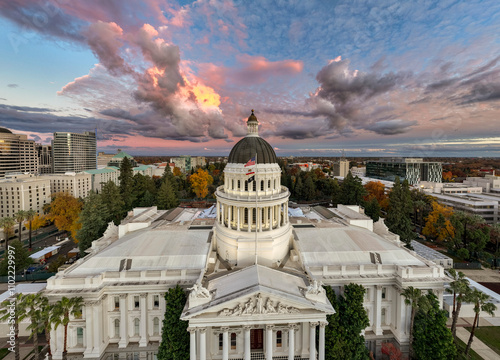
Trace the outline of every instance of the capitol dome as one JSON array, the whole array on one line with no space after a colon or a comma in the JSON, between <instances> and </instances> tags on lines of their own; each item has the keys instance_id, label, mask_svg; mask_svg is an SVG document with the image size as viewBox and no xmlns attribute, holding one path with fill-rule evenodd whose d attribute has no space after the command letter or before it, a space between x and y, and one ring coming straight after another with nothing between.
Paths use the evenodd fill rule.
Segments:
<instances>
[{"instance_id":1,"label":"capitol dome","mask_svg":"<svg viewBox=\"0 0 500 360\"><path fill-rule=\"evenodd\" d=\"M277 164L277 158L275 152L269 143L263 139L258 134L258 121L252 109L252 113L248 119L247 124L248 128L248 132L247 136L240 140L232 149L229 155L228 163L239 164L245 164L256 155L258 156L256 160L258 164Z\"/></svg>"}]
</instances>

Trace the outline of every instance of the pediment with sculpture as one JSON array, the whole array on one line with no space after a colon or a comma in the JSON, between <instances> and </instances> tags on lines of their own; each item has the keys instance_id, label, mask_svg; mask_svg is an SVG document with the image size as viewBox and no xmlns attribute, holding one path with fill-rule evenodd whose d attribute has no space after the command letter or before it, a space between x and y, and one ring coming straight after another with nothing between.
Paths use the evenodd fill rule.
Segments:
<instances>
[{"instance_id":1,"label":"pediment with sculpture","mask_svg":"<svg viewBox=\"0 0 500 360\"><path fill-rule=\"evenodd\" d=\"M240 302L235 306L224 308L218 312L218 316L230 317L239 316L249 316L271 314L293 314L300 313L299 309L295 307L287 305L279 301L275 301L270 297L266 297L259 293L250 297L244 302Z\"/></svg>"}]
</instances>

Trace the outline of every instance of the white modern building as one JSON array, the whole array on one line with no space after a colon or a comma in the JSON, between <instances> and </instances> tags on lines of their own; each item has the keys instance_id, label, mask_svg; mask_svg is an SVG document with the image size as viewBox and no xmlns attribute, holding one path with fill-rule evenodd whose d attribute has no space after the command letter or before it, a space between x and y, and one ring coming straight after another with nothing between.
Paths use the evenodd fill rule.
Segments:
<instances>
[{"instance_id":1,"label":"white modern building","mask_svg":"<svg viewBox=\"0 0 500 360\"><path fill-rule=\"evenodd\" d=\"M93 184L92 181L92 175L88 173L82 172L77 173L73 172L68 172L64 174L47 174L39 177L44 179L48 179L50 182L51 191L53 194L61 192L65 192L71 195L76 198L83 198L87 197L92 189Z\"/></svg>"},{"instance_id":2,"label":"white modern building","mask_svg":"<svg viewBox=\"0 0 500 360\"><path fill-rule=\"evenodd\" d=\"M493 175L485 175L485 177L467 177L462 183L471 186L482 187L483 191L487 193L491 192L500 193L500 177Z\"/></svg>"},{"instance_id":3,"label":"white modern building","mask_svg":"<svg viewBox=\"0 0 500 360\"><path fill-rule=\"evenodd\" d=\"M114 182L117 185L119 185L119 178L120 172L117 168L113 167L106 167L101 169L87 170L83 172L91 175L91 184L92 184L91 188L95 193L100 193L103 185L110 181Z\"/></svg>"},{"instance_id":4,"label":"white modern building","mask_svg":"<svg viewBox=\"0 0 500 360\"><path fill-rule=\"evenodd\" d=\"M500 195L490 194L458 194L454 195L450 194L432 194L437 200L440 203L453 208L453 209L480 216L489 224L494 224L500 221L499 214Z\"/></svg>"},{"instance_id":5,"label":"white modern building","mask_svg":"<svg viewBox=\"0 0 500 360\"><path fill-rule=\"evenodd\" d=\"M51 202L51 191L50 182L47 178L30 174L11 174L0 180L0 218L7 217L13 217L18 211L22 210L26 211L31 209L39 213L43 213L43 206Z\"/></svg>"},{"instance_id":6,"label":"white modern building","mask_svg":"<svg viewBox=\"0 0 500 360\"><path fill-rule=\"evenodd\" d=\"M8 129L0 127L0 178L4 178L7 173L29 173L34 174L38 173L38 158L34 140L27 139L27 135L19 134L14 134Z\"/></svg>"},{"instance_id":7,"label":"white modern building","mask_svg":"<svg viewBox=\"0 0 500 360\"><path fill-rule=\"evenodd\" d=\"M84 170L97 169L96 142L96 136L94 132L75 133L67 132L55 132L53 136L52 148L53 173L62 174L68 172L80 172Z\"/></svg>"},{"instance_id":8,"label":"white modern building","mask_svg":"<svg viewBox=\"0 0 500 360\"><path fill-rule=\"evenodd\" d=\"M253 112L248 121L248 135L235 145L230 154L224 173L224 185L216 189L217 201L214 209L177 209L158 211L155 207L136 209L117 227L111 224L102 238L94 241L88 255L48 280L45 294L53 302L63 297L83 296L85 304L82 316L70 320L68 332L69 359L155 359L159 344L165 307L164 293L178 284L190 292L181 319L189 322L190 360L227 359L315 359L324 360L326 317L335 312L325 295L322 284L332 287L339 294L347 284L356 283L367 288L364 303L371 324L364 331L367 347L379 355L382 341L395 341L405 350L408 343L410 310L400 293L409 286L435 291L442 305L444 282L448 281L443 268L403 247L397 236L389 232L381 220L375 224L356 207L342 207L331 209L316 207L305 213L288 207L289 190L280 184L280 170L273 148L258 135L258 122ZM54 359L62 359L64 336L63 326L51 331L51 346ZM250 167L243 166L256 154L259 163ZM249 182L249 168L255 172L255 181Z\"/></svg>"},{"instance_id":9,"label":"white modern building","mask_svg":"<svg viewBox=\"0 0 500 360\"><path fill-rule=\"evenodd\" d=\"M351 167L350 171L353 177L357 176L361 178L362 177L366 177L366 167Z\"/></svg>"}]
</instances>

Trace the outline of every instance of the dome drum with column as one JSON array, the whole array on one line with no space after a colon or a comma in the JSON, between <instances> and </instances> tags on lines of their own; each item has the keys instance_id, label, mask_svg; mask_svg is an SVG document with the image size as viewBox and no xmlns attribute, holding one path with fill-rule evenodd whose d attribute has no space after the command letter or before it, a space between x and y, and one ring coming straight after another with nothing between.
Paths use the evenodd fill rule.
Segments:
<instances>
[{"instance_id":1,"label":"dome drum with column","mask_svg":"<svg viewBox=\"0 0 500 360\"><path fill-rule=\"evenodd\" d=\"M288 217L288 201L290 193L287 188L281 185L281 169L277 163L276 154L270 145L258 136L258 122L253 112L247 122L248 134L234 146L230 154L228 163L224 170L224 185L217 188L216 194L217 200L216 243L218 254L232 265L245 266L254 264L256 251L259 262L268 265L278 264L287 255L291 244L292 230ZM249 167L244 166L255 155L257 164ZM248 182L250 168L255 174L255 181Z\"/></svg>"}]
</instances>

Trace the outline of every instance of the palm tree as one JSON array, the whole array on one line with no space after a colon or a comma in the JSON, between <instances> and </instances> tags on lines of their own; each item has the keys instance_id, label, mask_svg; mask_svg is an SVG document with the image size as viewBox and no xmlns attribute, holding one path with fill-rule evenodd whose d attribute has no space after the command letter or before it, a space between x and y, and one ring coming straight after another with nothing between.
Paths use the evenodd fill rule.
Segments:
<instances>
[{"instance_id":1,"label":"palm tree","mask_svg":"<svg viewBox=\"0 0 500 360\"><path fill-rule=\"evenodd\" d=\"M18 294L2 302L2 306L0 309L0 321L11 321L11 316L13 316L14 332L14 348L15 360L20 360L19 345L19 318L22 314L22 309L20 309L19 304L22 303L22 294L18 292Z\"/></svg>"},{"instance_id":2,"label":"palm tree","mask_svg":"<svg viewBox=\"0 0 500 360\"><path fill-rule=\"evenodd\" d=\"M15 224L15 220L13 218L9 217L5 217L5 218L0 219L0 227L3 227L3 230L5 238L5 248L6 250L5 255L7 252L8 246L8 242L9 238L13 236L14 231L13 228Z\"/></svg>"},{"instance_id":3,"label":"palm tree","mask_svg":"<svg viewBox=\"0 0 500 360\"><path fill-rule=\"evenodd\" d=\"M34 294L27 294L22 296L19 306L22 313L19 317L20 322L27 318L30 320L30 324L27 328L32 331L30 337L34 338L33 339L34 350L35 356L35 360L39 360L38 338L38 334L42 328L43 324L41 320L41 312L43 311L41 307L43 304L42 299L42 295L36 293Z\"/></svg>"},{"instance_id":4,"label":"palm tree","mask_svg":"<svg viewBox=\"0 0 500 360\"><path fill-rule=\"evenodd\" d=\"M413 355L413 326L416 313L418 309L420 299L422 298L422 294L421 289L414 288L410 286L404 289L401 295L405 298L405 304L411 306L411 318L410 325L409 348L409 358L411 359Z\"/></svg>"},{"instance_id":5,"label":"palm tree","mask_svg":"<svg viewBox=\"0 0 500 360\"><path fill-rule=\"evenodd\" d=\"M52 326L51 317L54 305L49 303L48 299L45 297L41 297L40 308L40 322L44 329L47 342L48 346L47 357L48 355L48 360L52 360L52 356L50 344L50 331L52 330Z\"/></svg>"},{"instance_id":6,"label":"palm tree","mask_svg":"<svg viewBox=\"0 0 500 360\"><path fill-rule=\"evenodd\" d=\"M451 331L455 339L456 337L456 326L460 311L462 302L468 295L470 291L469 285L469 281L465 277L465 275L461 272L457 273L455 269L452 268L447 271L454 280L454 281L449 284L449 288L446 289L447 292L453 294L453 299L452 322Z\"/></svg>"},{"instance_id":7,"label":"palm tree","mask_svg":"<svg viewBox=\"0 0 500 360\"><path fill-rule=\"evenodd\" d=\"M54 329L57 329L58 326L62 324L64 327L64 338L63 355L62 359L67 360L67 330L70 319L70 315L77 316L81 315L81 308L83 304L83 297L76 297L72 298L62 297L62 299L55 303L53 307L51 317L51 321L54 325Z\"/></svg>"},{"instance_id":8,"label":"palm tree","mask_svg":"<svg viewBox=\"0 0 500 360\"><path fill-rule=\"evenodd\" d=\"M14 213L14 217L19 226L18 228L19 232L18 237L19 241L22 242L22 224L26 217L26 211L22 210L19 210L15 215Z\"/></svg>"},{"instance_id":9,"label":"palm tree","mask_svg":"<svg viewBox=\"0 0 500 360\"><path fill-rule=\"evenodd\" d=\"M470 336L465 350L465 354L467 355L473 341L475 329L479 324L479 315L481 311L483 311L494 317L494 312L497 306L489 302L490 296L474 288L470 294L469 300L474 303L474 308L475 316L472 327Z\"/></svg>"},{"instance_id":10,"label":"palm tree","mask_svg":"<svg viewBox=\"0 0 500 360\"><path fill-rule=\"evenodd\" d=\"M26 211L26 219L29 223L29 249L31 252L32 246L32 222L37 213L32 209Z\"/></svg>"}]
</instances>

